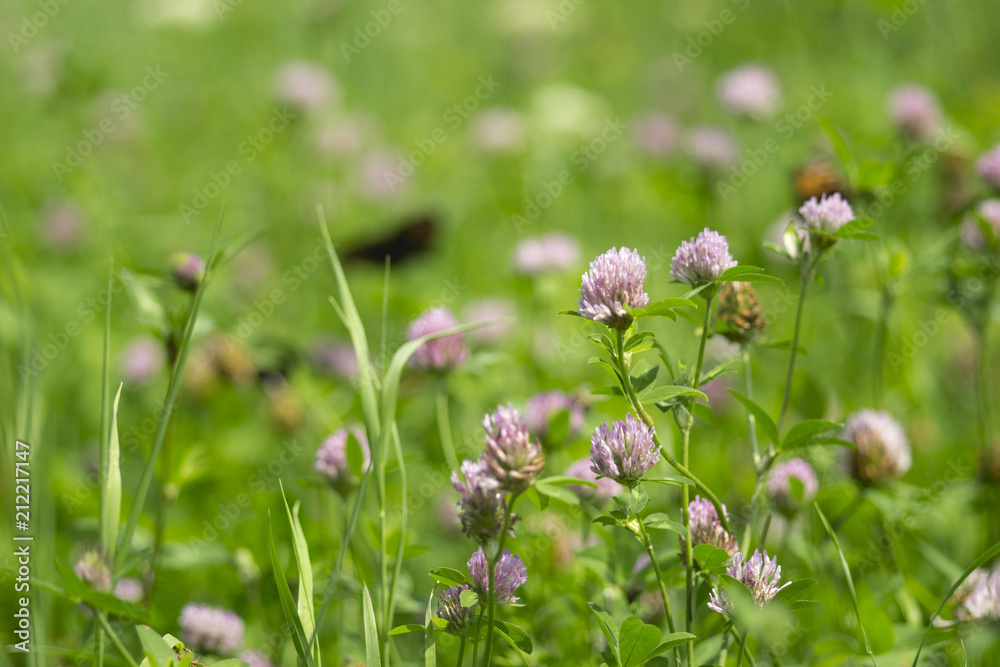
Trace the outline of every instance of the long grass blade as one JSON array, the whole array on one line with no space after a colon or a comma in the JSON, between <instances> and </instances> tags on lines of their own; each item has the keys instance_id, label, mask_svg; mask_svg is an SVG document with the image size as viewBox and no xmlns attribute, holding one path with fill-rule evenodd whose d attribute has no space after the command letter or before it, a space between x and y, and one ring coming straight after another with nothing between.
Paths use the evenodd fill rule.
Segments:
<instances>
[{"instance_id":1,"label":"long grass blade","mask_svg":"<svg viewBox=\"0 0 1000 667\"><path fill-rule=\"evenodd\" d=\"M289 508L281 480L279 484L288 520L291 528L293 540L292 542L299 576L298 584L297 611L305 636L310 638L315 630L315 615L313 607L313 575L310 556L306 540L298 518L300 503L296 502L293 508ZM321 658L318 645L311 645L313 659L317 667L321 666Z\"/></svg>"},{"instance_id":2,"label":"long grass blade","mask_svg":"<svg viewBox=\"0 0 1000 667\"><path fill-rule=\"evenodd\" d=\"M309 647L308 641L301 623L296 605L282 570L274 541L273 528L269 513L268 522L268 543L273 573L278 590L280 603L291 633L291 637L301 664L311 667L315 667Z\"/></svg>"},{"instance_id":3,"label":"long grass blade","mask_svg":"<svg viewBox=\"0 0 1000 667\"><path fill-rule=\"evenodd\" d=\"M814 507L822 522L828 534L831 538L835 546L838 553L856 615L858 620L858 624L863 638L867 652L876 667L878 664L873 652L863 624L859 606L851 572L836 535L827 519L819 507L815 502Z\"/></svg>"},{"instance_id":4,"label":"long grass blade","mask_svg":"<svg viewBox=\"0 0 1000 667\"><path fill-rule=\"evenodd\" d=\"M104 466L101 471L102 489L100 499L100 540L106 556L113 560L115 556L116 541L120 524L122 492L122 483L120 465L120 450L117 417L122 388L120 384L113 403L106 449L104 456Z\"/></svg>"},{"instance_id":5,"label":"long grass blade","mask_svg":"<svg viewBox=\"0 0 1000 667\"><path fill-rule=\"evenodd\" d=\"M118 541L118 557L115 570L119 569L130 544L135 529L142 512L156 466L176 404L181 382L202 300L216 262L218 242L224 211L224 205L217 222L203 280L197 289L175 365L169 382L167 395L151 448L149 457L144 467L125 527Z\"/></svg>"},{"instance_id":6,"label":"long grass blade","mask_svg":"<svg viewBox=\"0 0 1000 667\"><path fill-rule=\"evenodd\" d=\"M381 667L381 661L379 649L379 641L376 621L371 599L367 585L363 585L363 610L366 651L366 663L367 667Z\"/></svg>"},{"instance_id":7,"label":"long grass blade","mask_svg":"<svg viewBox=\"0 0 1000 667\"><path fill-rule=\"evenodd\" d=\"M930 618L924 633L913 662L913 667L917 667L920 655L934 622L944 607L964 581L977 569L992 558L1000 553L1000 543L997 543L982 554L969 566L955 582L949 591L944 597L939 607Z\"/></svg>"}]
</instances>

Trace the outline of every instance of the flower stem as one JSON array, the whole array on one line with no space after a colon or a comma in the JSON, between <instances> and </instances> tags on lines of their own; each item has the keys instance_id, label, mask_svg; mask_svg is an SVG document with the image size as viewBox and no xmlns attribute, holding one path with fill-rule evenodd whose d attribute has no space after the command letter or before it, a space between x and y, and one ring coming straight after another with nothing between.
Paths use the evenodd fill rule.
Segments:
<instances>
[{"instance_id":1,"label":"flower stem","mask_svg":"<svg viewBox=\"0 0 1000 667\"><path fill-rule=\"evenodd\" d=\"M663 458L682 475L690 479L698 490L706 496L713 505L726 531L731 532L728 522L720 502L715 494L684 465L679 462L665 449L656 433L653 421L643 407L632 385L628 364L625 363L623 351L623 332L617 331L617 357L615 361L622 376L622 380L625 386L626 396L632 408L647 427L653 430L653 438Z\"/></svg>"},{"instance_id":2,"label":"flower stem","mask_svg":"<svg viewBox=\"0 0 1000 667\"><path fill-rule=\"evenodd\" d=\"M787 411L790 395L794 370L801 334L801 323L808 286L812 279L814 269L818 256L815 258L811 255L804 259L802 264L800 293L797 305L791 353L786 379L781 409L777 428L780 432Z\"/></svg>"},{"instance_id":3,"label":"flower stem","mask_svg":"<svg viewBox=\"0 0 1000 667\"><path fill-rule=\"evenodd\" d=\"M496 566L502 554L510 523L512 508L517 496L512 495L505 509L503 523L503 529L499 537L496 554L492 557L487 559L488 565L487 573L488 587L487 607L488 617L487 632L483 658L483 667L487 667L490 663L494 636L495 592L495 572Z\"/></svg>"},{"instance_id":4,"label":"flower stem","mask_svg":"<svg viewBox=\"0 0 1000 667\"><path fill-rule=\"evenodd\" d=\"M744 392L747 397L753 399L753 384L751 362L749 348L746 344L741 347L744 376ZM760 456L755 417L750 411L746 411L747 424L755 470L760 464Z\"/></svg>"},{"instance_id":5,"label":"flower stem","mask_svg":"<svg viewBox=\"0 0 1000 667\"><path fill-rule=\"evenodd\" d=\"M457 471L459 468L457 457L452 439L450 418L449 413L449 400L446 385L446 380L442 377L439 384L436 403L436 414L440 438L442 447L446 461L451 471Z\"/></svg>"},{"instance_id":6,"label":"flower stem","mask_svg":"<svg viewBox=\"0 0 1000 667\"><path fill-rule=\"evenodd\" d=\"M95 610L98 621L123 659L129 667L138 667L136 663L108 623L104 610Z\"/></svg>"},{"instance_id":7,"label":"flower stem","mask_svg":"<svg viewBox=\"0 0 1000 667\"><path fill-rule=\"evenodd\" d=\"M667 591L660 566L658 562L649 536L646 528L641 518L636 517L639 524L640 532L644 546L651 560L664 606L665 614L669 631L674 634L675 628ZM675 660L679 666L680 663L680 655L678 647L674 647Z\"/></svg>"},{"instance_id":8,"label":"flower stem","mask_svg":"<svg viewBox=\"0 0 1000 667\"><path fill-rule=\"evenodd\" d=\"M467 632L461 636L458 656L456 664L456 667L462 667L467 637Z\"/></svg>"},{"instance_id":9,"label":"flower stem","mask_svg":"<svg viewBox=\"0 0 1000 667\"><path fill-rule=\"evenodd\" d=\"M475 634L473 640L473 658L472 663L473 667L477 665L479 646L479 640L483 611L481 607L476 620L475 629Z\"/></svg>"},{"instance_id":10,"label":"flower stem","mask_svg":"<svg viewBox=\"0 0 1000 667\"><path fill-rule=\"evenodd\" d=\"M976 342L977 368L976 374L978 399L977 404L979 415L980 437L983 454L988 451L992 434L990 410L989 371L988 336L988 325L984 322L977 330Z\"/></svg>"},{"instance_id":11,"label":"flower stem","mask_svg":"<svg viewBox=\"0 0 1000 667\"><path fill-rule=\"evenodd\" d=\"M745 649L745 645L747 636L747 632L745 630L741 635L738 653L737 663L736 667L741 667L742 665Z\"/></svg>"}]
</instances>

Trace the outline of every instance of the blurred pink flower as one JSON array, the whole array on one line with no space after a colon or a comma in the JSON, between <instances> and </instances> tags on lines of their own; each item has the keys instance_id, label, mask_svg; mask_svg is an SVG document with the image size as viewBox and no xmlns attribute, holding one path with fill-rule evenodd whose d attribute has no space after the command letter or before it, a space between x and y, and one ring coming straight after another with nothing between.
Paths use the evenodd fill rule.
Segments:
<instances>
[{"instance_id":1,"label":"blurred pink flower","mask_svg":"<svg viewBox=\"0 0 1000 667\"><path fill-rule=\"evenodd\" d=\"M491 153L514 153L523 150L526 144L526 132L524 120L520 112L513 109L502 107L495 107L481 111L473 120L470 129L471 138L474 144L482 150Z\"/></svg>"},{"instance_id":2,"label":"blurred pink flower","mask_svg":"<svg viewBox=\"0 0 1000 667\"><path fill-rule=\"evenodd\" d=\"M319 64L307 61L292 61L281 66L275 76L275 87L278 98L286 103L305 110L314 110L339 97L339 87L329 72Z\"/></svg>"},{"instance_id":3,"label":"blurred pink flower","mask_svg":"<svg viewBox=\"0 0 1000 667\"><path fill-rule=\"evenodd\" d=\"M664 157L674 152L677 148L680 136L680 130L676 122L668 115L658 112L650 112L636 118L633 122L633 136L637 145L643 152L656 157Z\"/></svg>"},{"instance_id":4,"label":"blurred pink flower","mask_svg":"<svg viewBox=\"0 0 1000 667\"><path fill-rule=\"evenodd\" d=\"M717 97L724 108L732 113L759 118L773 113L779 103L780 89L776 75L768 68L754 64L748 64L732 70L721 77L716 86Z\"/></svg>"}]
</instances>

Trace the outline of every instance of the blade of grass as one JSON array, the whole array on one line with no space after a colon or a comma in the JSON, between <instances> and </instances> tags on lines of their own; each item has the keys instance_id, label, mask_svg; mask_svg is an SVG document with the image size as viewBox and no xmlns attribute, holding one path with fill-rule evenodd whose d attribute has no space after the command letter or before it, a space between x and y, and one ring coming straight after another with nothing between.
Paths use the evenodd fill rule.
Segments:
<instances>
[{"instance_id":1,"label":"blade of grass","mask_svg":"<svg viewBox=\"0 0 1000 667\"><path fill-rule=\"evenodd\" d=\"M315 667L304 630L300 621L296 605L282 570L274 541L273 530L270 514L268 512L268 543L273 573L278 590L281 606L290 630L292 639L300 661L308 667Z\"/></svg>"},{"instance_id":2,"label":"blade of grass","mask_svg":"<svg viewBox=\"0 0 1000 667\"><path fill-rule=\"evenodd\" d=\"M225 206L223 205L215 229L209 259L206 265L204 277L196 292L177 359L169 381L167 395L151 448L149 457L144 467L124 530L119 537L117 551L118 551L115 570L119 569L130 544L147 496L159 455L163 445L175 406L200 306L216 260L217 247Z\"/></svg>"},{"instance_id":3,"label":"blade of grass","mask_svg":"<svg viewBox=\"0 0 1000 667\"><path fill-rule=\"evenodd\" d=\"M100 538L106 557L113 561L115 557L116 541L120 524L122 489L119 438L117 419L122 388L120 384L113 403L106 450L102 457L104 461L101 471L102 489L100 499L101 512L100 517Z\"/></svg>"},{"instance_id":4,"label":"blade of grass","mask_svg":"<svg viewBox=\"0 0 1000 667\"><path fill-rule=\"evenodd\" d=\"M387 610L384 622L384 629L390 627L394 616L396 587L400 579L405 549L408 524L408 499L407 478L405 464L397 427L394 421L391 428L396 456L400 474L400 511L401 515L400 522L400 537L395 559L392 578L389 586ZM388 657L389 639L386 634L385 641L385 652Z\"/></svg>"},{"instance_id":5,"label":"blade of grass","mask_svg":"<svg viewBox=\"0 0 1000 667\"><path fill-rule=\"evenodd\" d=\"M920 655L934 622L944 607L964 581L977 569L993 557L1000 553L1000 542L991 547L977 558L962 574L955 582L949 591L945 596L938 608L930 618L913 662L913 667L917 667Z\"/></svg>"},{"instance_id":6,"label":"blade of grass","mask_svg":"<svg viewBox=\"0 0 1000 667\"><path fill-rule=\"evenodd\" d=\"M831 538L835 546L838 553L856 615L858 620L858 624L865 644L866 650L876 667L878 664L873 652L862 621L860 610L852 577L848 564L841 548L837 537L830 524L818 505L814 501L813 505L823 524L828 534Z\"/></svg>"},{"instance_id":7,"label":"blade of grass","mask_svg":"<svg viewBox=\"0 0 1000 667\"><path fill-rule=\"evenodd\" d=\"M379 651L379 645L378 632L374 612L370 595L366 583L363 587L363 608L366 654L366 663L367 667L381 667L381 661Z\"/></svg>"},{"instance_id":8,"label":"blade of grass","mask_svg":"<svg viewBox=\"0 0 1000 667\"><path fill-rule=\"evenodd\" d=\"M292 543L299 575L298 584L297 611L305 636L311 637L315 629L315 618L313 606L313 576L310 556L307 543L298 518L300 503L296 502L293 508L289 508L281 480L279 484L293 538ZM311 645L314 661L317 666L321 665L321 658L318 645Z\"/></svg>"},{"instance_id":9,"label":"blade of grass","mask_svg":"<svg viewBox=\"0 0 1000 667\"><path fill-rule=\"evenodd\" d=\"M424 653L425 661L425 667L437 667L436 649L435 627L432 619L434 615L433 604L434 589L433 588L429 596L428 606L425 615Z\"/></svg>"}]
</instances>

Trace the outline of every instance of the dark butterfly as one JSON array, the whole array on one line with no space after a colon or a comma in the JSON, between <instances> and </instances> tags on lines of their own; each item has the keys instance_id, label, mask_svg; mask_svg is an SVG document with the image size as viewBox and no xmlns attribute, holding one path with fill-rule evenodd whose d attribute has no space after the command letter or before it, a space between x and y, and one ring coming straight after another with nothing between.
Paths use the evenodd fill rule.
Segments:
<instances>
[{"instance_id":1,"label":"dark butterfly","mask_svg":"<svg viewBox=\"0 0 1000 667\"><path fill-rule=\"evenodd\" d=\"M416 258L433 249L439 225L437 218L431 214L420 214L406 219L392 231L362 244L348 251L345 256L349 260L367 261L381 265L385 263L385 258L389 255L394 266Z\"/></svg>"}]
</instances>

